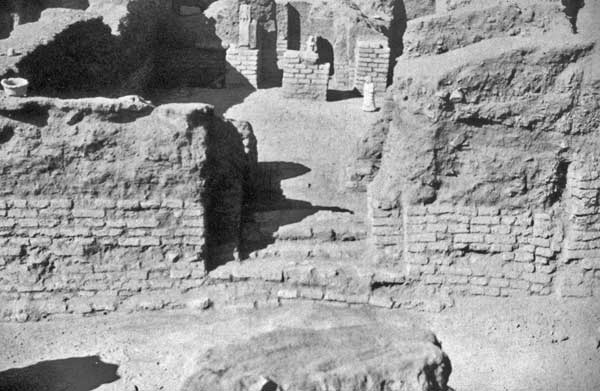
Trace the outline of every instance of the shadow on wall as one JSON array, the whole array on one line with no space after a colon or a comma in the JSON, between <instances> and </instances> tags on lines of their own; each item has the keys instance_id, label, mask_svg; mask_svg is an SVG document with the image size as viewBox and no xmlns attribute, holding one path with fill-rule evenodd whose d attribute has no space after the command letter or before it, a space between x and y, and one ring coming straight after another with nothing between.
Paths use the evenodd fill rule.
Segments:
<instances>
[{"instance_id":1,"label":"shadow on wall","mask_svg":"<svg viewBox=\"0 0 600 391\"><path fill-rule=\"evenodd\" d=\"M118 365L104 362L97 356L87 356L47 361L43 361L27 367L11 369L0 372L0 391L91 391L104 384L112 383L120 378L117 373Z\"/></svg>"},{"instance_id":2,"label":"shadow on wall","mask_svg":"<svg viewBox=\"0 0 600 391\"><path fill-rule=\"evenodd\" d=\"M300 50L301 42L301 23L300 14L296 8L289 3L288 4L288 20L287 43L287 50Z\"/></svg>"},{"instance_id":3,"label":"shadow on wall","mask_svg":"<svg viewBox=\"0 0 600 391\"><path fill-rule=\"evenodd\" d=\"M407 27L407 14L404 1L398 0L394 2L392 13L392 19L388 30L384 32L388 39L388 45L390 49L389 65L388 69L387 82L388 87L393 83L393 74L397 58L403 54L403 36Z\"/></svg>"},{"instance_id":4,"label":"shadow on wall","mask_svg":"<svg viewBox=\"0 0 600 391\"><path fill-rule=\"evenodd\" d=\"M321 64L330 63L329 76L333 76L335 72L334 63L334 52L333 47L329 41L323 37L319 36L316 43L317 48L317 52L319 55L319 63Z\"/></svg>"},{"instance_id":5,"label":"shadow on wall","mask_svg":"<svg viewBox=\"0 0 600 391\"><path fill-rule=\"evenodd\" d=\"M242 242L240 248L240 259L247 259L251 253L265 248L276 241L275 234L280 227L299 222L309 216L321 211L328 211L354 213L350 210L337 207L327 207L314 205L306 201L285 198L281 185L283 180L300 176L312 171L307 167L299 163L275 161L277 162L259 162L254 197L244 212L242 224Z\"/></svg>"}]
</instances>

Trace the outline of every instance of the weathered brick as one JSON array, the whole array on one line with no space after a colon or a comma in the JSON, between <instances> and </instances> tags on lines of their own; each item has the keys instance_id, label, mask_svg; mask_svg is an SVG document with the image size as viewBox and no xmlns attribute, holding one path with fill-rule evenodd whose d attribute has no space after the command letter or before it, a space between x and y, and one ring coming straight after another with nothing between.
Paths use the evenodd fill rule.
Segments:
<instances>
[{"instance_id":1,"label":"weathered brick","mask_svg":"<svg viewBox=\"0 0 600 391\"><path fill-rule=\"evenodd\" d=\"M441 266L440 269L440 273L444 274L455 275L469 276L473 274L470 268L451 265L453 266Z\"/></svg>"},{"instance_id":2,"label":"weathered brick","mask_svg":"<svg viewBox=\"0 0 600 391\"><path fill-rule=\"evenodd\" d=\"M33 218L37 217L38 213L37 210L33 209L9 209L7 215L8 217L19 218Z\"/></svg>"},{"instance_id":3,"label":"weathered brick","mask_svg":"<svg viewBox=\"0 0 600 391\"><path fill-rule=\"evenodd\" d=\"M120 238L117 243L121 246L126 247L135 247L140 246L140 238L136 237L136 238L129 237L127 238Z\"/></svg>"},{"instance_id":4,"label":"weathered brick","mask_svg":"<svg viewBox=\"0 0 600 391\"><path fill-rule=\"evenodd\" d=\"M550 258L554 255L554 252L548 248L541 247L537 247L535 251L535 254L543 257Z\"/></svg>"},{"instance_id":5,"label":"weathered brick","mask_svg":"<svg viewBox=\"0 0 600 391\"><path fill-rule=\"evenodd\" d=\"M469 233L469 226L466 224L448 224L448 232L453 233Z\"/></svg>"},{"instance_id":6,"label":"weathered brick","mask_svg":"<svg viewBox=\"0 0 600 391\"><path fill-rule=\"evenodd\" d=\"M137 200L118 200L117 203L117 207L118 209L127 210L136 210L140 209L140 202Z\"/></svg>"},{"instance_id":7,"label":"weathered brick","mask_svg":"<svg viewBox=\"0 0 600 391\"><path fill-rule=\"evenodd\" d=\"M80 218L104 218L106 212L102 209L73 209L72 212L73 217Z\"/></svg>"},{"instance_id":8,"label":"weathered brick","mask_svg":"<svg viewBox=\"0 0 600 391\"><path fill-rule=\"evenodd\" d=\"M179 209L183 208L184 202L183 204L183 200L177 199L164 199L162 202L161 206L164 208L175 209Z\"/></svg>"},{"instance_id":9,"label":"weathered brick","mask_svg":"<svg viewBox=\"0 0 600 391\"><path fill-rule=\"evenodd\" d=\"M127 225L125 220L119 219L117 220L107 220L106 222L106 226L112 228L125 228Z\"/></svg>"},{"instance_id":10,"label":"weathered brick","mask_svg":"<svg viewBox=\"0 0 600 391\"><path fill-rule=\"evenodd\" d=\"M489 282L489 286L492 287L504 288L509 286L509 282L507 280L500 278L490 278Z\"/></svg>"},{"instance_id":11,"label":"weathered brick","mask_svg":"<svg viewBox=\"0 0 600 391\"><path fill-rule=\"evenodd\" d=\"M488 278L486 277L471 277L470 281L468 282L474 285L484 286L488 284Z\"/></svg>"},{"instance_id":12,"label":"weathered brick","mask_svg":"<svg viewBox=\"0 0 600 391\"><path fill-rule=\"evenodd\" d=\"M421 242L419 243L435 242L436 240L436 234L432 233L422 233L420 234L412 234L408 236L408 241L411 242Z\"/></svg>"},{"instance_id":13,"label":"weathered brick","mask_svg":"<svg viewBox=\"0 0 600 391\"><path fill-rule=\"evenodd\" d=\"M55 209L71 209L73 206L73 201L69 199L54 199L50 201L50 208Z\"/></svg>"},{"instance_id":14,"label":"weathered brick","mask_svg":"<svg viewBox=\"0 0 600 391\"><path fill-rule=\"evenodd\" d=\"M303 298L314 300L319 300L323 299L324 295L324 291L320 288L312 287L302 287L299 291L299 296Z\"/></svg>"},{"instance_id":15,"label":"weathered brick","mask_svg":"<svg viewBox=\"0 0 600 391\"><path fill-rule=\"evenodd\" d=\"M0 256L12 257L16 257L21 256L23 252L23 248L20 246L1 246L0 249Z\"/></svg>"},{"instance_id":16,"label":"weathered brick","mask_svg":"<svg viewBox=\"0 0 600 391\"><path fill-rule=\"evenodd\" d=\"M475 233L490 233L491 231L490 227L486 225L479 225L475 224L470 226L470 232Z\"/></svg>"},{"instance_id":17,"label":"weathered brick","mask_svg":"<svg viewBox=\"0 0 600 391\"><path fill-rule=\"evenodd\" d=\"M27 208L27 200L21 199L14 199L9 201L9 206L12 208Z\"/></svg>"},{"instance_id":18,"label":"weathered brick","mask_svg":"<svg viewBox=\"0 0 600 391\"><path fill-rule=\"evenodd\" d=\"M510 234L511 230L510 226L504 225L498 225L496 226L492 226L491 229L491 233L496 234L501 234L503 235Z\"/></svg>"},{"instance_id":19,"label":"weathered brick","mask_svg":"<svg viewBox=\"0 0 600 391\"><path fill-rule=\"evenodd\" d=\"M488 243L492 244L496 243L501 244L511 244L516 243L516 237L513 235L490 234L485 236L485 241Z\"/></svg>"},{"instance_id":20,"label":"weathered brick","mask_svg":"<svg viewBox=\"0 0 600 391\"><path fill-rule=\"evenodd\" d=\"M496 225L500 223L500 217L496 216L476 216L471 218L471 224L482 225Z\"/></svg>"},{"instance_id":21,"label":"weathered brick","mask_svg":"<svg viewBox=\"0 0 600 391\"><path fill-rule=\"evenodd\" d=\"M444 278L446 278L446 282L450 284L454 284L463 285L468 283L469 279L469 277L460 275L449 275Z\"/></svg>"},{"instance_id":22,"label":"weathered brick","mask_svg":"<svg viewBox=\"0 0 600 391\"><path fill-rule=\"evenodd\" d=\"M12 228L16 226L17 222L15 219L11 218L6 219L4 218L0 218L0 228Z\"/></svg>"},{"instance_id":23,"label":"weathered brick","mask_svg":"<svg viewBox=\"0 0 600 391\"><path fill-rule=\"evenodd\" d=\"M521 290L525 290L529 289L530 284L528 281L518 280L510 280L509 283L509 287L512 288Z\"/></svg>"},{"instance_id":24,"label":"weathered brick","mask_svg":"<svg viewBox=\"0 0 600 391\"><path fill-rule=\"evenodd\" d=\"M94 202L94 207L97 209L115 209L117 205L116 201L112 199L95 199Z\"/></svg>"},{"instance_id":25,"label":"weathered brick","mask_svg":"<svg viewBox=\"0 0 600 391\"><path fill-rule=\"evenodd\" d=\"M549 248L551 243L550 244L550 240L541 238L534 237L529 239L529 243L535 246L541 247L545 247Z\"/></svg>"},{"instance_id":26,"label":"weathered brick","mask_svg":"<svg viewBox=\"0 0 600 391\"><path fill-rule=\"evenodd\" d=\"M161 207L161 201L159 200L145 200L140 202L140 205L142 209L157 209Z\"/></svg>"},{"instance_id":27,"label":"weathered brick","mask_svg":"<svg viewBox=\"0 0 600 391\"><path fill-rule=\"evenodd\" d=\"M34 199L28 201L29 206L36 209L42 209L46 208L50 206L50 200L42 199Z\"/></svg>"},{"instance_id":28,"label":"weathered brick","mask_svg":"<svg viewBox=\"0 0 600 391\"><path fill-rule=\"evenodd\" d=\"M499 213L499 209L495 207L482 207L484 206L476 208L478 209L478 215L481 216L497 216Z\"/></svg>"},{"instance_id":29,"label":"weathered brick","mask_svg":"<svg viewBox=\"0 0 600 391\"><path fill-rule=\"evenodd\" d=\"M159 221L153 218L146 218L144 219L128 219L125 221L128 228L153 228L158 227L159 223Z\"/></svg>"},{"instance_id":30,"label":"weathered brick","mask_svg":"<svg viewBox=\"0 0 600 391\"><path fill-rule=\"evenodd\" d=\"M427 211L432 214L445 214L454 213L454 206L449 204L442 204L440 205L432 205L427 207Z\"/></svg>"},{"instance_id":31,"label":"weathered brick","mask_svg":"<svg viewBox=\"0 0 600 391\"><path fill-rule=\"evenodd\" d=\"M446 252L450 250L451 246L450 242L444 241L438 241L434 242L425 244L428 251L441 252Z\"/></svg>"},{"instance_id":32,"label":"weathered brick","mask_svg":"<svg viewBox=\"0 0 600 391\"><path fill-rule=\"evenodd\" d=\"M157 237L148 236L146 237L142 237L138 240L140 240L140 246L159 246L160 244L160 239Z\"/></svg>"},{"instance_id":33,"label":"weathered brick","mask_svg":"<svg viewBox=\"0 0 600 391\"><path fill-rule=\"evenodd\" d=\"M544 284L544 285L549 283L552 281L552 277L548 275L544 274L536 273L523 273L522 278L527 281L529 281L533 283Z\"/></svg>"},{"instance_id":34,"label":"weathered brick","mask_svg":"<svg viewBox=\"0 0 600 391\"><path fill-rule=\"evenodd\" d=\"M480 243L484 242L484 235L480 234L476 234L470 233L472 234L458 234L454 236L454 241L460 243Z\"/></svg>"},{"instance_id":35,"label":"weathered brick","mask_svg":"<svg viewBox=\"0 0 600 391\"><path fill-rule=\"evenodd\" d=\"M281 289L277 291L277 297L281 299L295 299L299 297L299 293L298 289Z\"/></svg>"}]
</instances>

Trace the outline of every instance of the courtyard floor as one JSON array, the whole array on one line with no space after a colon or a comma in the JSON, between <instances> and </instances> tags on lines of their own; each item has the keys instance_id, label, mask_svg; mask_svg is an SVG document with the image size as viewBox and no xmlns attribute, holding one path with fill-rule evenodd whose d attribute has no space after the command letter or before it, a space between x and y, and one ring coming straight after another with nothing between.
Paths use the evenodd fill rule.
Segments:
<instances>
[{"instance_id":1,"label":"courtyard floor","mask_svg":"<svg viewBox=\"0 0 600 391\"><path fill-rule=\"evenodd\" d=\"M551 298L526 298L516 300L476 297L458 299L455 306L440 313L410 312L402 310L379 310L361 307L351 309L297 302L271 308L245 309L240 308L212 309L201 312L177 311L156 313L99 315L86 318L68 317L26 324L6 323L0 325L0 380L18 376L44 381L43 391L178 390L186 377L193 373L195 359L212 346L242 341L255 335L282 327L294 327L319 329L342 325L359 325L375 319L396 324L414 323L434 330L454 366L449 385L458 391L549 390L590 391L600 389L600 303L589 300L558 301Z\"/></svg>"}]
</instances>

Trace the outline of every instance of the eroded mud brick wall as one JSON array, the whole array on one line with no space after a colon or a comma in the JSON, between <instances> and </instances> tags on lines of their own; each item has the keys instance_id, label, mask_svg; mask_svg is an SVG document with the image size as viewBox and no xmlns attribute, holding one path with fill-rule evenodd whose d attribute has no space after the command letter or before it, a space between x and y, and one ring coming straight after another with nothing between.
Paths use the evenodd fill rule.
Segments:
<instances>
[{"instance_id":1,"label":"eroded mud brick wall","mask_svg":"<svg viewBox=\"0 0 600 391\"><path fill-rule=\"evenodd\" d=\"M234 124L213 116L212 107L200 104L152 106L136 98L68 100L51 100L46 98L2 99L0 138L1 195L0 202L0 317L23 319L64 312L82 313L165 305L168 297L175 297L170 305L175 305L179 295L201 284L207 268L214 266L214 261L233 259L239 228L245 171L248 164L241 138ZM159 299L153 301L146 299L153 294Z\"/></svg>"},{"instance_id":2,"label":"eroded mud brick wall","mask_svg":"<svg viewBox=\"0 0 600 391\"><path fill-rule=\"evenodd\" d=\"M329 80L329 63L322 64L305 61L302 57L302 52L289 50L285 54L282 63L284 72L283 79L283 96L287 98L294 98L320 100L326 100Z\"/></svg>"},{"instance_id":3,"label":"eroded mud brick wall","mask_svg":"<svg viewBox=\"0 0 600 391\"><path fill-rule=\"evenodd\" d=\"M385 108L384 118L390 118L384 143L377 143L382 164L369 190L371 239L379 264L387 269L403 271L415 284L430 287L430 291L493 296L536 295L588 296L600 294L600 267L598 179L598 74L593 65L598 57L593 36L573 35L561 9L551 2L518 10L513 5L499 9L495 6L474 12L431 16L424 21L429 23L454 20L454 28L440 51L433 45L417 45L398 60L391 89L393 105ZM471 42L470 20L475 16L487 18L495 10L507 13L511 26L488 22L491 38L486 42ZM561 42L539 34L545 26L551 26L565 38ZM509 29L520 28L523 34L512 36ZM421 36L438 33L439 29L432 27ZM373 137L383 133L375 127ZM424 55L414 56L422 48Z\"/></svg>"},{"instance_id":4,"label":"eroded mud brick wall","mask_svg":"<svg viewBox=\"0 0 600 391\"><path fill-rule=\"evenodd\" d=\"M385 41L358 41L355 50L355 86L361 93L366 79L369 75L374 84L376 92L385 92L387 85L388 73L390 57L390 50Z\"/></svg>"}]
</instances>

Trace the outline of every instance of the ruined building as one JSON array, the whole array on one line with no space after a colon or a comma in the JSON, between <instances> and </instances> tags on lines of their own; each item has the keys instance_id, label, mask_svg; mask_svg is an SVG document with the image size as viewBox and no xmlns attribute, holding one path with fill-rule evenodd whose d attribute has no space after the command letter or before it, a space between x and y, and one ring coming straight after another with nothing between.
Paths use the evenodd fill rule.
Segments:
<instances>
[{"instance_id":1,"label":"ruined building","mask_svg":"<svg viewBox=\"0 0 600 391\"><path fill-rule=\"evenodd\" d=\"M198 297L210 297L217 305L243 302L276 304L286 300L311 300L392 308L429 305L434 297L442 307L458 295L518 296L522 295L591 296L600 295L600 127L597 7L592 3L575 14L559 1L477 1L464 0L412 1L200 1L134 0L115 2L98 0L1 2L0 74L4 77L19 75L30 80L30 98L0 98L0 319L27 320L62 313L86 313L183 307ZM332 92L361 90L367 75L373 79L382 106L377 121L356 144L355 159L346 171L346 193L362 201L362 209L352 215L331 209L326 220L311 219L295 208L292 223L284 224L289 203L261 210L260 199L265 181L258 167L257 147L251 124L223 119L212 106L198 103L155 105L137 96L158 88L195 87L253 89L281 87L283 98L328 100Z\"/></svg>"}]
</instances>

